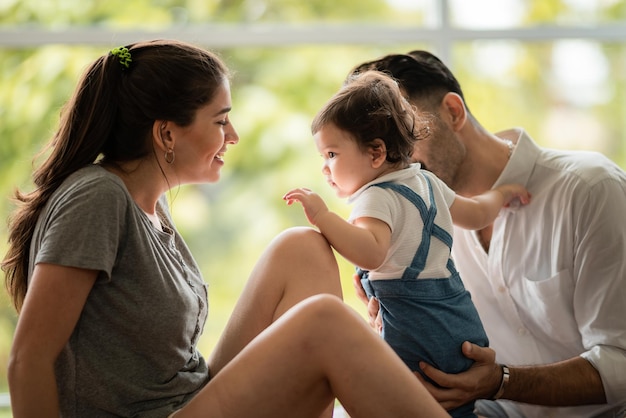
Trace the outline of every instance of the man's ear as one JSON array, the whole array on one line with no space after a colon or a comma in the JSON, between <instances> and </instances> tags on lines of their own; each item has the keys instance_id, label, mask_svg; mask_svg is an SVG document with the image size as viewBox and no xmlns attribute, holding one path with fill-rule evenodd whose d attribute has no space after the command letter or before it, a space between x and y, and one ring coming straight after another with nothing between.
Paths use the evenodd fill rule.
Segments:
<instances>
[{"instance_id":1,"label":"man's ear","mask_svg":"<svg viewBox=\"0 0 626 418\"><path fill-rule=\"evenodd\" d=\"M447 119L450 125L455 132L460 130L464 126L468 116L465 104L461 96L456 93L449 92L444 97L442 101L442 110L445 112L443 116Z\"/></svg>"},{"instance_id":2,"label":"man's ear","mask_svg":"<svg viewBox=\"0 0 626 418\"><path fill-rule=\"evenodd\" d=\"M369 145L369 149L368 151L370 155L372 163L372 168L378 168L383 165L386 160L387 154L386 145L384 141L379 138L375 138Z\"/></svg>"},{"instance_id":3,"label":"man's ear","mask_svg":"<svg viewBox=\"0 0 626 418\"><path fill-rule=\"evenodd\" d=\"M174 149L174 141L171 134L170 125L170 121L160 120L155 120L153 124L152 133L152 137L155 149L164 152L169 151Z\"/></svg>"}]
</instances>

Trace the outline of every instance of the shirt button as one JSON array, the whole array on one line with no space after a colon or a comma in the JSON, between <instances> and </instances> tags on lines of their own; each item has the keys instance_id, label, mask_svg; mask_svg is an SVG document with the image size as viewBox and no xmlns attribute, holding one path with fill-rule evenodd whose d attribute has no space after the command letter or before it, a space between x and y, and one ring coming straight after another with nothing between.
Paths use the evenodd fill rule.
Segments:
<instances>
[{"instance_id":1,"label":"shirt button","mask_svg":"<svg viewBox=\"0 0 626 418\"><path fill-rule=\"evenodd\" d=\"M518 335L523 336L527 335L528 334L528 330L526 328L520 327L517 332L518 332Z\"/></svg>"},{"instance_id":2,"label":"shirt button","mask_svg":"<svg viewBox=\"0 0 626 418\"><path fill-rule=\"evenodd\" d=\"M507 290L508 289L504 286L500 286L499 285L498 290L501 293L505 293Z\"/></svg>"}]
</instances>

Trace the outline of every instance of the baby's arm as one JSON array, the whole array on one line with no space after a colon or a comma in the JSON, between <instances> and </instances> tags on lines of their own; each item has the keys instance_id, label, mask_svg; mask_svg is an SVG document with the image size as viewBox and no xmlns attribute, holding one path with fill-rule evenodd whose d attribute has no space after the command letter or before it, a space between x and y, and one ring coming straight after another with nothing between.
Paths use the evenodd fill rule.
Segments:
<instances>
[{"instance_id":1,"label":"baby's arm","mask_svg":"<svg viewBox=\"0 0 626 418\"><path fill-rule=\"evenodd\" d=\"M296 201L302 204L306 217L311 224L316 226L338 253L350 262L363 269L372 270L378 267L383 263L390 245L391 231L388 225L384 222L375 218L365 217L356 219L354 225L348 222L335 213L330 211L320 196L309 189L299 188L290 191L283 196L289 206Z\"/></svg>"},{"instance_id":2,"label":"baby's arm","mask_svg":"<svg viewBox=\"0 0 626 418\"><path fill-rule=\"evenodd\" d=\"M491 224L495 219L503 206L507 206L517 197L522 205L528 204L530 200L530 194L524 186L516 184L505 184L497 187L479 195L467 198L457 195L454 201L450 207L450 211L452 218L454 224L465 229L479 230Z\"/></svg>"}]
</instances>

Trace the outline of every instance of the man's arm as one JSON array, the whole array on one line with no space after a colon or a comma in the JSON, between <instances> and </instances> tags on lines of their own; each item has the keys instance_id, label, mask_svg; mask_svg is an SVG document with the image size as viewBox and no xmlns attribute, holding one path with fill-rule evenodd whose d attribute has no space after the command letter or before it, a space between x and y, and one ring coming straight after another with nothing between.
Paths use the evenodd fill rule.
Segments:
<instances>
[{"instance_id":1,"label":"man's arm","mask_svg":"<svg viewBox=\"0 0 626 418\"><path fill-rule=\"evenodd\" d=\"M501 398L533 404L548 406L573 406L606 403L603 385L599 373L589 362L581 357L576 357L571 359L549 365L513 367L509 366L509 380L504 386ZM475 361L474 365L465 372L457 374L446 374L426 364L421 365L423 372L442 387L437 387L421 379L432 395L447 409L454 408L476 399L492 399L502 384L502 367L495 363L495 352L489 348L485 348L465 342L463 346L464 354Z\"/></svg>"},{"instance_id":2,"label":"man's arm","mask_svg":"<svg viewBox=\"0 0 626 418\"><path fill-rule=\"evenodd\" d=\"M520 402L531 403L549 406L571 406L607 403L601 378L597 370L585 359L578 356L564 361L543 366L509 367L510 373L509 381L501 398L515 400Z\"/></svg>"}]
</instances>

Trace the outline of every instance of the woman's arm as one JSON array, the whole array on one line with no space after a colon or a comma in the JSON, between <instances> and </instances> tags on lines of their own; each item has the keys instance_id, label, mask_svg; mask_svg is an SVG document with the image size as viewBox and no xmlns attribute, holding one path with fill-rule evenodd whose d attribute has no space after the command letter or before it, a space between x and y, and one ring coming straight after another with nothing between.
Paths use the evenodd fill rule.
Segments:
<instances>
[{"instance_id":1,"label":"woman's arm","mask_svg":"<svg viewBox=\"0 0 626 418\"><path fill-rule=\"evenodd\" d=\"M61 266L50 264L38 264L35 268L18 321L9 360L8 373L12 411L15 418L35 417L39 418L59 416L59 402L54 370L54 364L59 354L69 339L79 318L86 300L95 282L97 275L96 271Z\"/></svg>"}]
</instances>

